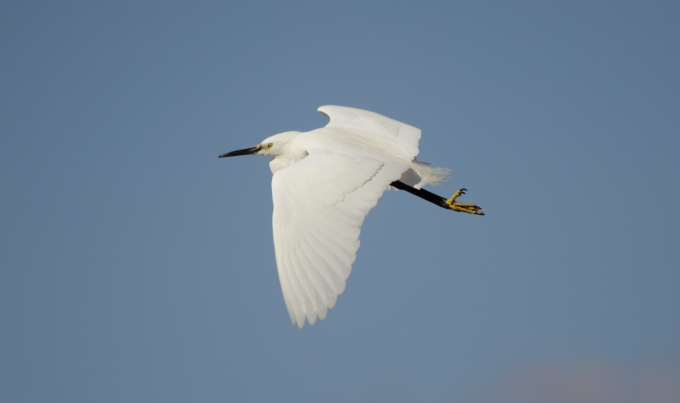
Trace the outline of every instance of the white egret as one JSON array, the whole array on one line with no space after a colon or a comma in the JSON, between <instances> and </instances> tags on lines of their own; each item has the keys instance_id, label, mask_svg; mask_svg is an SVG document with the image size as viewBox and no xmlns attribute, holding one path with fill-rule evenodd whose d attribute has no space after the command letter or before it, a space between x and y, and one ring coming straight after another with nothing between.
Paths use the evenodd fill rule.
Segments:
<instances>
[{"instance_id":1,"label":"white egret","mask_svg":"<svg viewBox=\"0 0 680 403\"><path fill-rule=\"evenodd\" d=\"M302 329L306 320L311 324L326 317L328 309L334 307L338 296L343 292L360 244L359 237L364 218L389 186L404 190L446 209L473 214L483 215L479 206L455 201L466 189L459 190L448 200L420 188L427 184L435 184L445 179L449 171L416 160L421 133L419 129L373 112L341 106L322 106L317 110L331 119L325 127L307 132L289 131L269 137L256 146L223 154L219 158L251 154L271 156L273 210L273 235L278 273L283 295L292 323Z\"/></svg>"}]
</instances>

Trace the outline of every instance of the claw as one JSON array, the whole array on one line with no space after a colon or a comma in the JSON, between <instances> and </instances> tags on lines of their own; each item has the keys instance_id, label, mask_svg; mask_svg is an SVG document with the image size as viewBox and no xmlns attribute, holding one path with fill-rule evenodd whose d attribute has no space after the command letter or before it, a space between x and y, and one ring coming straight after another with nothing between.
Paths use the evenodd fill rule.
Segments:
<instances>
[{"instance_id":1,"label":"claw","mask_svg":"<svg viewBox=\"0 0 680 403\"><path fill-rule=\"evenodd\" d=\"M481 207L468 203L459 203L455 201L459 196L464 195L467 189L463 188L455 192L453 196L449 199L446 202L450 209L456 211L479 215L484 215L484 213L480 211Z\"/></svg>"},{"instance_id":2,"label":"claw","mask_svg":"<svg viewBox=\"0 0 680 403\"><path fill-rule=\"evenodd\" d=\"M468 189L462 188L455 192L453 196L451 198L446 201L448 205L454 204L456 199L462 195L464 195L467 190Z\"/></svg>"}]
</instances>

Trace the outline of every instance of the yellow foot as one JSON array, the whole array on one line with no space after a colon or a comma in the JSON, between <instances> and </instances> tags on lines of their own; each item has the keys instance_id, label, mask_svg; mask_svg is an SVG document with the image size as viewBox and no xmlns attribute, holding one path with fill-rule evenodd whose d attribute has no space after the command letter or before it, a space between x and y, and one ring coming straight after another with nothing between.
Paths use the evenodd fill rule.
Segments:
<instances>
[{"instance_id":1,"label":"yellow foot","mask_svg":"<svg viewBox=\"0 0 680 403\"><path fill-rule=\"evenodd\" d=\"M455 211L469 213L469 214L484 215L484 213L480 211L481 207L468 203L461 203L455 202L456 199L467 191L467 189L461 189L456 191L450 199L446 200L446 204L448 205L450 209Z\"/></svg>"}]
</instances>

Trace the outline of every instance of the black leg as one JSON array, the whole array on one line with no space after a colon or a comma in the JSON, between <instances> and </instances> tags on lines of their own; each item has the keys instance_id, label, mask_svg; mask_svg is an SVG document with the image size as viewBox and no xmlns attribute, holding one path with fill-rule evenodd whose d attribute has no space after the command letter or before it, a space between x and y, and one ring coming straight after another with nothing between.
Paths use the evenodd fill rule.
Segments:
<instances>
[{"instance_id":1,"label":"black leg","mask_svg":"<svg viewBox=\"0 0 680 403\"><path fill-rule=\"evenodd\" d=\"M395 188L406 191L445 209L477 215L486 215L481 211L481 207L468 203L462 203L456 202L456 199L465 193L466 189L459 189L449 200L423 189L416 189L399 181L395 181L390 184Z\"/></svg>"},{"instance_id":2,"label":"black leg","mask_svg":"<svg viewBox=\"0 0 680 403\"><path fill-rule=\"evenodd\" d=\"M442 197L423 189L416 189L399 181L394 181L390 185L398 189L406 191L412 194L430 202L448 210L451 210L450 206L446 203L446 199Z\"/></svg>"}]
</instances>

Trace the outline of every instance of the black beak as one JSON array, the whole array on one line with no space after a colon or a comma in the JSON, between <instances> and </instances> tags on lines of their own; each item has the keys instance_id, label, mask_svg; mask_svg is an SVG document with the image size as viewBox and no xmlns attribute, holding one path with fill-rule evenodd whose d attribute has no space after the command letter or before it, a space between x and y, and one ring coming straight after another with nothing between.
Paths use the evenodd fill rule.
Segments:
<instances>
[{"instance_id":1,"label":"black beak","mask_svg":"<svg viewBox=\"0 0 680 403\"><path fill-rule=\"evenodd\" d=\"M254 147L238 150L223 154L218 157L220 158L229 157L243 155L248 155L253 154L261 150L263 148L260 146L254 146Z\"/></svg>"}]
</instances>

